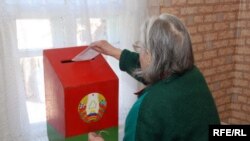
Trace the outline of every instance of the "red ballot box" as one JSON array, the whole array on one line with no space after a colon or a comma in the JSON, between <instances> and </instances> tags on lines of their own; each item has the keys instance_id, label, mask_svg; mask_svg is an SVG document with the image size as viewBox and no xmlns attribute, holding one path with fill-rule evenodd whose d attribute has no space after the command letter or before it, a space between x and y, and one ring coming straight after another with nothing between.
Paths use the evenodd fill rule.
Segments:
<instances>
[{"instance_id":1,"label":"red ballot box","mask_svg":"<svg viewBox=\"0 0 250 141\"><path fill-rule=\"evenodd\" d=\"M96 58L88 61L72 62L71 59L87 47L69 47L71 48L50 49L44 50L43 54L44 60L44 70L45 92L48 136L50 140L62 140L73 141L80 140L82 141L87 139L87 133L95 131L96 132L104 130L103 134L110 140L118 140L118 78L105 60L102 55L98 55Z\"/></svg>"}]
</instances>

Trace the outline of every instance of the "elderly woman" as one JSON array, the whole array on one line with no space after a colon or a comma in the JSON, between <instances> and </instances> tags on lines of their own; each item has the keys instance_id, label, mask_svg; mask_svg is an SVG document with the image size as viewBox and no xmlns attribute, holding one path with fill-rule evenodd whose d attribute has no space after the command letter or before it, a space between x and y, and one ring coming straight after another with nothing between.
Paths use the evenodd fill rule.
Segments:
<instances>
[{"instance_id":1,"label":"elderly woman","mask_svg":"<svg viewBox=\"0 0 250 141\"><path fill-rule=\"evenodd\" d=\"M138 80L145 84L147 87L138 93L138 99L132 107L126 119L124 141L208 141L208 128L210 124L220 124L218 113L210 91L202 74L194 64L194 60L192 50L192 46L189 34L182 22L175 16L167 14L163 14L156 18L149 19L143 26L141 40L134 44L135 50L139 52L135 53L128 50L121 50L114 47L106 41L98 41L91 44L92 48L104 54L112 56L119 60L120 69L130 74ZM102 141L103 139L94 133L89 133L89 141Z\"/></svg>"}]
</instances>

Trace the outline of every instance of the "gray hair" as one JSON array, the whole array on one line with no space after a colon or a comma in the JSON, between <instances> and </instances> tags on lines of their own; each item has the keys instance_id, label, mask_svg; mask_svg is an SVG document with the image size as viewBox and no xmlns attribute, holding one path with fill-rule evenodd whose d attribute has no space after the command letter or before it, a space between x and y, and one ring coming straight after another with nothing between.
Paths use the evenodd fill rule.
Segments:
<instances>
[{"instance_id":1,"label":"gray hair","mask_svg":"<svg viewBox=\"0 0 250 141\"><path fill-rule=\"evenodd\" d=\"M192 68L194 64L194 60L193 56L191 40L188 32L186 28L182 22L176 17L172 15L168 14L163 14L158 17L151 18L144 23L142 30L141 40L146 50L150 52L151 58L151 63L147 69L143 71L139 69L140 70L135 70L135 74L140 75L138 76L143 77L146 82L150 84L156 82L160 80L168 77L173 74L181 74Z\"/></svg>"}]
</instances>

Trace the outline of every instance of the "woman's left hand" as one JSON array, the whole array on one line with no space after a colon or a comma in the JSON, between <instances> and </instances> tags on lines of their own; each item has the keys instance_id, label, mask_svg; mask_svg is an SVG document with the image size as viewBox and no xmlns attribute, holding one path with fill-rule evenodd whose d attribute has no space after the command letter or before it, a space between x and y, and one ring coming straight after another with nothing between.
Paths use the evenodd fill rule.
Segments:
<instances>
[{"instance_id":1,"label":"woman's left hand","mask_svg":"<svg viewBox=\"0 0 250 141\"><path fill-rule=\"evenodd\" d=\"M88 132L88 141L104 141L104 139L99 135L94 132L90 132L89 134Z\"/></svg>"}]
</instances>

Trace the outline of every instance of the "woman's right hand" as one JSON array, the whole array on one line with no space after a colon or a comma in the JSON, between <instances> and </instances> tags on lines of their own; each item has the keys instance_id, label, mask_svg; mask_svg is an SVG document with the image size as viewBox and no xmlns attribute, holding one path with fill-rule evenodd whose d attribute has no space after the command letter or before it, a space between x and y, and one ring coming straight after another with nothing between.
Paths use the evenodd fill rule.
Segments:
<instances>
[{"instance_id":1,"label":"woman's right hand","mask_svg":"<svg viewBox=\"0 0 250 141\"><path fill-rule=\"evenodd\" d=\"M121 51L122 53L121 49L117 48L116 48L109 43L105 40L99 40L101 41L96 41L90 44L90 47L99 52L103 54L111 56L119 60L120 59Z\"/></svg>"}]
</instances>

